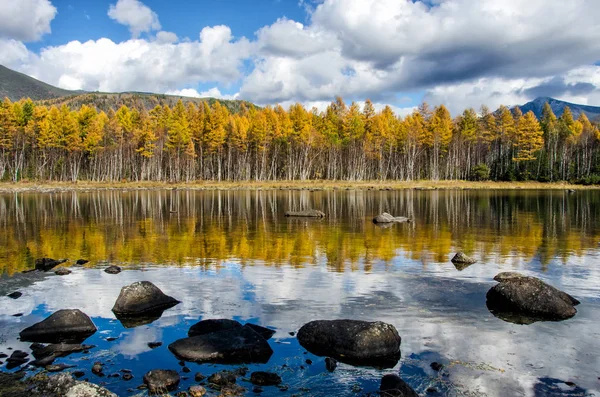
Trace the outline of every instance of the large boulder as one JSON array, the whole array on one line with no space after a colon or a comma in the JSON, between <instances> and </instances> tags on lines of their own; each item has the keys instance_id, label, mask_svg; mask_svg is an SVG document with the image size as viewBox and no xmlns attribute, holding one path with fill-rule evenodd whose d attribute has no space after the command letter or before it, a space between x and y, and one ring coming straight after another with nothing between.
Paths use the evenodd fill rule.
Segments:
<instances>
[{"instance_id":1,"label":"large boulder","mask_svg":"<svg viewBox=\"0 0 600 397\"><path fill-rule=\"evenodd\" d=\"M69 342L74 343L80 343L88 337L96 332L97 328L89 317L78 309L63 309L54 313L44 320L33 325L20 332L20 340L25 341L47 343Z\"/></svg>"},{"instance_id":2,"label":"large boulder","mask_svg":"<svg viewBox=\"0 0 600 397\"><path fill-rule=\"evenodd\" d=\"M165 310L178 304L179 301L163 293L160 289L150 282L146 281L140 281L127 286L123 287L112 309L115 315L124 317L141 315L154 312Z\"/></svg>"},{"instance_id":3,"label":"large boulder","mask_svg":"<svg viewBox=\"0 0 600 397\"><path fill-rule=\"evenodd\" d=\"M48 271L61 264L66 262L67 260L65 259L57 260L49 258L41 258L35 260L35 269L38 270L47 272Z\"/></svg>"},{"instance_id":4,"label":"large boulder","mask_svg":"<svg viewBox=\"0 0 600 397\"><path fill-rule=\"evenodd\" d=\"M220 331L227 330L235 328L241 328L242 324L237 321L228 319L208 319L206 320L202 320L195 324L191 326L188 332L188 336L190 337L207 334Z\"/></svg>"},{"instance_id":5,"label":"large boulder","mask_svg":"<svg viewBox=\"0 0 600 397\"><path fill-rule=\"evenodd\" d=\"M308 210L300 211L289 211L285 212L285 216L288 217L307 217L322 218L326 216L327 215L323 212L318 210L312 209Z\"/></svg>"},{"instance_id":6,"label":"large boulder","mask_svg":"<svg viewBox=\"0 0 600 397\"><path fill-rule=\"evenodd\" d=\"M575 308L580 302L568 294L549 285L537 278L525 276L511 272L497 274L495 280L500 282L490 289L486 296L488 309L495 315L503 320L523 324L527 324L537 321L558 321L573 317L578 312Z\"/></svg>"},{"instance_id":7,"label":"large boulder","mask_svg":"<svg viewBox=\"0 0 600 397\"><path fill-rule=\"evenodd\" d=\"M387 397L419 397L419 395L404 381L398 375L394 374L390 374L383 376L380 386L380 395Z\"/></svg>"},{"instance_id":8,"label":"large boulder","mask_svg":"<svg viewBox=\"0 0 600 397\"><path fill-rule=\"evenodd\" d=\"M180 381L180 377L177 371L171 370L152 370L145 374L143 378L144 384L146 384L150 393L163 393L174 390L178 387Z\"/></svg>"},{"instance_id":9,"label":"large boulder","mask_svg":"<svg viewBox=\"0 0 600 397\"><path fill-rule=\"evenodd\" d=\"M168 346L169 350L180 359L185 361L202 363L209 362L226 364L247 363L267 363L273 352L267 341L259 334L247 326L243 326L195 336L177 340Z\"/></svg>"},{"instance_id":10,"label":"large boulder","mask_svg":"<svg viewBox=\"0 0 600 397\"><path fill-rule=\"evenodd\" d=\"M332 356L343 362L360 365L371 365L385 367L394 366L399 359L401 339L395 327L389 324L381 322L371 322L355 320L320 320L307 323L298 331L297 337L300 344L312 353L322 356Z\"/></svg>"},{"instance_id":11,"label":"large boulder","mask_svg":"<svg viewBox=\"0 0 600 397\"><path fill-rule=\"evenodd\" d=\"M376 216L372 221L376 224L395 223L410 222L410 219L406 217L395 217L388 213L385 213L385 212L381 214Z\"/></svg>"}]
</instances>

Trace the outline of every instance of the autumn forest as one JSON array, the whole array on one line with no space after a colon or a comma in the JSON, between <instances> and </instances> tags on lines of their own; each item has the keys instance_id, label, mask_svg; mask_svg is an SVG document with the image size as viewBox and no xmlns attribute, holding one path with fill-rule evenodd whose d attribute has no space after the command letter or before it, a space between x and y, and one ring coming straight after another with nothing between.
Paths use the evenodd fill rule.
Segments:
<instances>
[{"instance_id":1,"label":"autumn forest","mask_svg":"<svg viewBox=\"0 0 600 397\"><path fill-rule=\"evenodd\" d=\"M197 180L230 181L303 180L319 179L334 180L521 180L594 182L600 174L600 131L583 113L576 120L568 108L558 118L547 104L540 120L531 112L524 114L517 108L512 109L502 106L494 112L484 106L480 110L468 109L454 119L444 105L432 108L425 103L407 117L398 117L389 106L377 112L371 102L346 104L338 97L323 112L296 104L287 109L280 106L260 108L244 104L234 113L219 102L178 102L172 106L159 105L148 111L144 107L126 106L104 112L85 104L75 107L41 104L26 100L15 102L5 99L0 105L0 180L73 181L81 180L107 182L132 181L188 182Z\"/></svg>"}]
</instances>

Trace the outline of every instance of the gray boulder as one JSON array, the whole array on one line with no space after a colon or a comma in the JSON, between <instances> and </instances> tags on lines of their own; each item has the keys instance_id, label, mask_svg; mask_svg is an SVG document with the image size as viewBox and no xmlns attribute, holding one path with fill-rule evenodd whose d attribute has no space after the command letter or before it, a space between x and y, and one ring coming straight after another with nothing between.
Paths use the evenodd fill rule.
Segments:
<instances>
[{"instance_id":1,"label":"gray boulder","mask_svg":"<svg viewBox=\"0 0 600 397\"><path fill-rule=\"evenodd\" d=\"M53 272L57 275L62 276L68 275L72 273L71 270L68 269L64 267L61 267L57 269Z\"/></svg>"},{"instance_id":2,"label":"gray boulder","mask_svg":"<svg viewBox=\"0 0 600 397\"><path fill-rule=\"evenodd\" d=\"M410 219L406 217L395 217L388 213L385 213L385 212L381 214L376 216L373 220L375 224L396 223L410 222Z\"/></svg>"},{"instance_id":3,"label":"gray boulder","mask_svg":"<svg viewBox=\"0 0 600 397\"><path fill-rule=\"evenodd\" d=\"M387 397L419 397L419 395L404 381L396 374L390 374L383 376L380 386L380 395Z\"/></svg>"},{"instance_id":4,"label":"gray boulder","mask_svg":"<svg viewBox=\"0 0 600 397\"><path fill-rule=\"evenodd\" d=\"M202 363L209 362L226 364L247 363L267 363L273 352L267 341L259 334L247 326L243 326L195 336L177 340L168 346L169 350L178 358L185 361Z\"/></svg>"},{"instance_id":5,"label":"gray boulder","mask_svg":"<svg viewBox=\"0 0 600 397\"><path fill-rule=\"evenodd\" d=\"M458 252L451 260L457 270L461 271L465 269L471 265L477 262L478 261L468 256L462 252Z\"/></svg>"},{"instance_id":6,"label":"gray boulder","mask_svg":"<svg viewBox=\"0 0 600 397\"><path fill-rule=\"evenodd\" d=\"M307 217L322 218L326 216L327 215L323 212L318 210L310 209L311 210L297 211L289 211L285 212L285 216L288 217Z\"/></svg>"},{"instance_id":7,"label":"gray boulder","mask_svg":"<svg viewBox=\"0 0 600 397\"><path fill-rule=\"evenodd\" d=\"M153 312L165 310L176 305L181 302L173 298L164 294L160 289L150 282L146 281L141 281L122 288L120 293L112 309L115 314L123 317L140 315Z\"/></svg>"},{"instance_id":8,"label":"gray boulder","mask_svg":"<svg viewBox=\"0 0 600 397\"><path fill-rule=\"evenodd\" d=\"M499 273L494 279L500 282L490 289L486 296L488 309L495 315L503 320L523 324L527 324L537 321L555 321L564 320L572 317L578 312L575 308L580 302L568 294L549 285L537 278L511 273Z\"/></svg>"},{"instance_id":9,"label":"gray boulder","mask_svg":"<svg viewBox=\"0 0 600 397\"><path fill-rule=\"evenodd\" d=\"M114 265L112 265L103 270L105 273L112 274L117 274L121 272L122 271L121 267Z\"/></svg>"},{"instance_id":10,"label":"gray boulder","mask_svg":"<svg viewBox=\"0 0 600 397\"><path fill-rule=\"evenodd\" d=\"M20 340L25 341L47 343L67 342L80 343L88 337L96 332L97 328L89 317L78 309L63 309L54 313L44 320L29 327L20 332Z\"/></svg>"},{"instance_id":11,"label":"gray boulder","mask_svg":"<svg viewBox=\"0 0 600 397\"><path fill-rule=\"evenodd\" d=\"M400 349L401 339L395 327L389 324L381 322L371 322L355 320L320 320L307 323L298 331L297 337L301 345L314 354L322 356L331 356L343 362L360 365L371 365L383 367L395 366L400 357Z\"/></svg>"},{"instance_id":12,"label":"gray boulder","mask_svg":"<svg viewBox=\"0 0 600 397\"><path fill-rule=\"evenodd\" d=\"M144 384L146 384L150 393L164 393L168 391L172 391L178 387L180 381L180 377L177 371L171 370L152 370L145 374L143 378Z\"/></svg>"}]
</instances>

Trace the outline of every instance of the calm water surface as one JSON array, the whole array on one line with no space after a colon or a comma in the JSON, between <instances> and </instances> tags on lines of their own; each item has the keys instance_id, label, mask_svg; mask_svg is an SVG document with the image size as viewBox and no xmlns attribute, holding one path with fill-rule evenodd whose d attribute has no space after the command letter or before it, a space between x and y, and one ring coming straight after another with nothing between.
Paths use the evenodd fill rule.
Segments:
<instances>
[{"instance_id":1,"label":"calm water surface","mask_svg":"<svg viewBox=\"0 0 600 397\"><path fill-rule=\"evenodd\" d=\"M76 365L91 381L102 384L119 395L129 396L150 368L179 369L178 360L166 349L168 344L186 335L189 327L200 319L227 318L269 326L277 331L270 343L275 353L267 364L249 366L251 370L276 371L289 387L288 393L267 387L261 395L358 396L376 392L383 373L397 372L422 395L474 396L600 396L600 192L524 191L163 191L20 194L0 195L0 352L9 352L8 347L29 351L29 344L17 341L18 332L61 308L79 308L91 317L100 330L84 343L98 345L88 354L75 354L55 362ZM322 358L306 353L289 333L311 320L337 318L379 320L394 324L402 337L402 360L392 369L362 368L341 364L333 374L326 371ZM582 302L575 317L566 321L516 325L494 317L486 308L485 295L499 271L515 271L537 276L577 297ZM182 302L154 323L126 329L110 311L122 286L141 280L149 280ZM47 257L91 260L85 267L71 267L71 275L61 277L50 274L24 273L37 257ZM413 218L414 222L380 229L371 222L373 216L383 211ZM95 360L104 362L106 375L130 368L135 378L129 382L93 375L90 370ZM284 211L317 208L329 214L325 220L286 219ZM193 384L193 373L209 374L229 366L186 364L192 371L181 384L182 390ZM461 270L448 261L460 249L477 258L479 262ZM124 266L122 274L112 276L101 271L108 263ZM17 289L24 295L16 301L3 296ZM439 374L429 368L433 360L446 366ZM163 346L152 351L146 343L162 340ZM252 396L252 385L240 380ZM425 392L434 387L438 393Z\"/></svg>"}]
</instances>

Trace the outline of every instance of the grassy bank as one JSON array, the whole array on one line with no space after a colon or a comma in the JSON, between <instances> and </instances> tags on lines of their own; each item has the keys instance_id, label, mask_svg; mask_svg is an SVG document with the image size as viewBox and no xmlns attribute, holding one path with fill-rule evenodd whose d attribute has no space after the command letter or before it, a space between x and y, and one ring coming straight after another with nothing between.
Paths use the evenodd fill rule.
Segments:
<instances>
[{"instance_id":1,"label":"grassy bank","mask_svg":"<svg viewBox=\"0 0 600 397\"><path fill-rule=\"evenodd\" d=\"M516 182L482 182L460 181L362 181L358 182L344 181L294 181L232 182L217 182L211 181L186 183L130 182L110 183L81 181L76 183L56 182L33 183L35 182L0 183L0 192L41 192L64 191L111 190L151 190L174 189L201 190L316 190L378 190L427 189L454 190L489 189L511 190L526 189L540 189L563 190L568 189L579 190L600 189L600 186L587 186L564 183Z\"/></svg>"}]
</instances>

